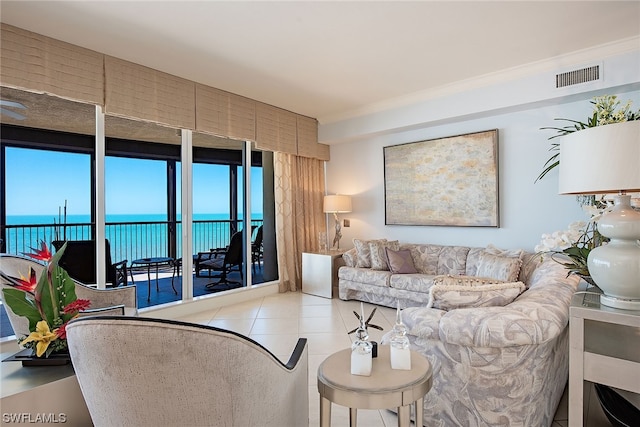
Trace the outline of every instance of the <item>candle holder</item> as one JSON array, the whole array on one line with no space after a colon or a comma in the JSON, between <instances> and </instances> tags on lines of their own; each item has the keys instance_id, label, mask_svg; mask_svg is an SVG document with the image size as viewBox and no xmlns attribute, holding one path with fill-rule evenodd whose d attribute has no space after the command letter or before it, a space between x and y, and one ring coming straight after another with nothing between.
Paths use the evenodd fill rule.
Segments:
<instances>
[{"instance_id":1,"label":"candle holder","mask_svg":"<svg viewBox=\"0 0 640 427\"><path fill-rule=\"evenodd\" d=\"M409 340L406 335L407 329L401 319L401 314L400 305L398 301L397 305L396 318L396 322L393 328L393 334L390 340L390 360L392 369L403 370L411 370L411 362L410 345Z\"/></svg>"},{"instance_id":2,"label":"candle holder","mask_svg":"<svg viewBox=\"0 0 640 427\"><path fill-rule=\"evenodd\" d=\"M369 327L382 331L384 329L377 325L369 323L376 312L377 308L374 308L369 316L364 323L364 327L367 332ZM372 357L375 358L377 357L377 348L378 346L376 341L370 341L373 346L372 353ZM362 316L355 311L353 311L356 318L362 323L362 319L364 318L363 305L361 302L361 310ZM359 325L358 327L348 332L348 335L353 334L351 333L357 332L360 327Z\"/></svg>"}]
</instances>

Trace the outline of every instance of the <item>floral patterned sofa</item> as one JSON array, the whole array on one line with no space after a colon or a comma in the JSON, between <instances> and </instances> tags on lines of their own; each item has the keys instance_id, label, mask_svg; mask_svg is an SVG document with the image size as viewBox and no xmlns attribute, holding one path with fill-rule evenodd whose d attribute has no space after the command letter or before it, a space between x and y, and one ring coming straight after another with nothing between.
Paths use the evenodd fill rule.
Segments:
<instances>
[{"instance_id":1,"label":"floral patterned sofa","mask_svg":"<svg viewBox=\"0 0 640 427\"><path fill-rule=\"evenodd\" d=\"M410 255L417 273L395 273L389 270L358 266L358 246L345 254L346 266L339 269L339 295L341 299L357 299L391 307L399 300L403 308L402 319L407 327L411 348L426 356L433 366L433 387L424 400L423 426L550 426L568 378L568 326L570 302L580 280L575 276L567 276L567 271L555 261L521 251L503 251L491 246L486 248L394 243L394 247ZM443 277L453 281L487 285L477 274L490 271L486 265L487 254L513 260L502 263L502 269L493 265L493 273L506 275L505 265L519 264L517 279L525 287L515 299L464 299L464 292L459 292L448 304L434 301L438 299L431 290ZM382 344L388 344L388 334L383 337ZM449 293L437 294L446 299Z\"/></svg>"}]
</instances>

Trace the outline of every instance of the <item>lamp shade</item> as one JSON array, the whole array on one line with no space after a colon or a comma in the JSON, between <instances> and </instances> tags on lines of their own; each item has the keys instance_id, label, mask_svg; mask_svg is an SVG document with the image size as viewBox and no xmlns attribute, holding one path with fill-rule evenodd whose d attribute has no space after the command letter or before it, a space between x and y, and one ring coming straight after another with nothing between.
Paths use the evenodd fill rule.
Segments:
<instances>
[{"instance_id":1,"label":"lamp shade","mask_svg":"<svg viewBox=\"0 0 640 427\"><path fill-rule=\"evenodd\" d=\"M344 213L351 212L352 208L351 197L347 195L328 195L324 197L323 211L326 213Z\"/></svg>"},{"instance_id":2,"label":"lamp shade","mask_svg":"<svg viewBox=\"0 0 640 427\"><path fill-rule=\"evenodd\" d=\"M598 126L574 132L560 138L559 194L597 194L616 193L620 191L635 192L640 191L640 121L629 121L618 123Z\"/></svg>"}]
</instances>

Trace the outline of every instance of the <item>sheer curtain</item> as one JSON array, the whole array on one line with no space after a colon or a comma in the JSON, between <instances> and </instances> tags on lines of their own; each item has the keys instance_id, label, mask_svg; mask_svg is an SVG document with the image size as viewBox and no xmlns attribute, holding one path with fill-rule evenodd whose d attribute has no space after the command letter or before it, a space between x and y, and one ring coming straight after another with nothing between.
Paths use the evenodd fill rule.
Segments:
<instances>
[{"instance_id":1,"label":"sheer curtain","mask_svg":"<svg viewBox=\"0 0 640 427\"><path fill-rule=\"evenodd\" d=\"M325 192L324 177L324 161L316 159L275 152L274 157L274 185L276 236L276 244L278 256L279 292L295 291L301 288L301 264L302 252L318 250L318 231L326 231L325 215L323 211L323 197Z\"/></svg>"}]
</instances>

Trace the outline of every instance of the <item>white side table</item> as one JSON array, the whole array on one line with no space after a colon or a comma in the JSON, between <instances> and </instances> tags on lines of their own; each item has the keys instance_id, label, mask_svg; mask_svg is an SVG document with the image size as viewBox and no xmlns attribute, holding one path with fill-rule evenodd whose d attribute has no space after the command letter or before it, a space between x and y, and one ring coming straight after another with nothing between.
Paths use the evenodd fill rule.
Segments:
<instances>
[{"instance_id":1,"label":"white side table","mask_svg":"<svg viewBox=\"0 0 640 427\"><path fill-rule=\"evenodd\" d=\"M344 265L342 255L345 251L340 250L336 251L316 252L304 252L302 255L302 292L331 299L333 295L333 289L338 287L338 280L337 271L340 266Z\"/></svg>"},{"instance_id":2,"label":"white side table","mask_svg":"<svg viewBox=\"0 0 640 427\"><path fill-rule=\"evenodd\" d=\"M586 294L577 294L573 296L570 311L569 395L569 427L583 427L584 381L590 381L640 394L640 311L622 310L600 305L600 295Z\"/></svg>"},{"instance_id":3,"label":"white side table","mask_svg":"<svg viewBox=\"0 0 640 427\"><path fill-rule=\"evenodd\" d=\"M398 427L410 427L410 405L415 404L416 420L423 420L423 402L424 396L430 389L432 385L432 369L428 360L423 355L411 350L411 370L392 370L390 363L390 347L386 345L378 346L378 357L374 358L371 376L359 376L350 374L351 349L346 349L333 354L323 361L318 369L318 388L320 396L320 427L329 427L331 422L331 402L350 408L350 426L355 427L357 423L357 409L379 409L398 408Z\"/></svg>"}]
</instances>

